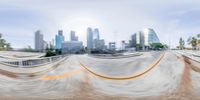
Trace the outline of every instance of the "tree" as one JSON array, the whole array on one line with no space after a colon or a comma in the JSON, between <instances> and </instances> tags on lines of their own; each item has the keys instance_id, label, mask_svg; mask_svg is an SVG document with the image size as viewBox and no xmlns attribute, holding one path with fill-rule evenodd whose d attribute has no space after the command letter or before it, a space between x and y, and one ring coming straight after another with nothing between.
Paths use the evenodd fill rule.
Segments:
<instances>
[{"instance_id":1,"label":"tree","mask_svg":"<svg viewBox=\"0 0 200 100\"><path fill-rule=\"evenodd\" d=\"M181 50L185 48L185 42L182 38L182 36L179 41L179 46Z\"/></svg>"},{"instance_id":2,"label":"tree","mask_svg":"<svg viewBox=\"0 0 200 100\"><path fill-rule=\"evenodd\" d=\"M161 43L152 43L151 45L150 43L151 48L155 50L164 49L164 45Z\"/></svg>"},{"instance_id":3,"label":"tree","mask_svg":"<svg viewBox=\"0 0 200 100\"><path fill-rule=\"evenodd\" d=\"M55 55L57 54L53 51L50 50L46 51L46 53L45 57L57 56Z\"/></svg>"},{"instance_id":4,"label":"tree","mask_svg":"<svg viewBox=\"0 0 200 100\"><path fill-rule=\"evenodd\" d=\"M2 34L0 32L0 50L12 50L10 43L7 43L5 39L2 38Z\"/></svg>"},{"instance_id":5,"label":"tree","mask_svg":"<svg viewBox=\"0 0 200 100\"><path fill-rule=\"evenodd\" d=\"M33 50L32 48L29 44L28 46L22 49L21 51L28 52L35 52L34 48Z\"/></svg>"},{"instance_id":6,"label":"tree","mask_svg":"<svg viewBox=\"0 0 200 100\"><path fill-rule=\"evenodd\" d=\"M163 45L165 49L169 49L169 46L167 44L163 44Z\"/></svg>"},{"instance_id":7,"label":"tree","mask_svg":"<svg viewBox=\"0 0 200 100\"><path fill-rule=\"evenodd\" d=\"M12 48L9 42L8 44L7 42L6 46L6 50L12 50Z\"/></svg>"},{"instance_id":8,"label":"tree","mask_svg":"<svg viewBox=\"0 0 200 100\"><path fill-rule=\"evenodd\" d=\"M195 37L189 37L188 40L188 44L192 46L193 50L196 50L197 46L197 38Z\"/></svg>"},{"instance_id":9,"label":"tree","mask_svg":"<svg viewBox=\"0 0 200 100\"><path fill-rule=\"evenodd\" d=\"M197 34L197 38L200 38L200 34Z\"/></svg>"}]
</instances>

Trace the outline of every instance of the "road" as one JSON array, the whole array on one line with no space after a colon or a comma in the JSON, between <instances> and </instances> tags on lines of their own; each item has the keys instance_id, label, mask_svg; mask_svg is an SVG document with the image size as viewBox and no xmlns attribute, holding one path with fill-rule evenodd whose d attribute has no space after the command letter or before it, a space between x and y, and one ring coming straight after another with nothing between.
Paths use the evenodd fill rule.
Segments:
<instances>
[{"instance_id":1,"label":"road","mask_svg":"<svg viewBox=\"0 0 200 100\"><path fill-rule=\"evenodd\" d=\"M199 100L200 98L197 94L200 94L200 75L198 71L194 71L192 67L200 65L199 63L189 60L185 58L180 54L172 51L168 51L164 52L144 52L143 55L125 58L114 59L110 59L98 58L86 55L74 55L63 61L54 69L44 73L30 77L19 77L12 77L6 76L2 74L0 77L0 100L43 100L111 100L144 100L142 99L153 100Z\"/></svg>"}]
</instances>

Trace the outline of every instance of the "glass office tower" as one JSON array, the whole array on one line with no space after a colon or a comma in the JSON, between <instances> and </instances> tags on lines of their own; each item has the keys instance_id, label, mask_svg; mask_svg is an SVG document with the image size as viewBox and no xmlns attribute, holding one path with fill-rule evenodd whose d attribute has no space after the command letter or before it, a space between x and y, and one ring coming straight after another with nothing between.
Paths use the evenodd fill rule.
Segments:
<instances>
[{"instance_id":1,"label":"glass office tower","mask_svg":"<svg viewBox=\"0 0 200 100\"><path fill-rule=\"evenodd\" d=\"M61 49L62 44L64 41L63 31L61 30L59 30L58 33L58 35L56 35L56 47L55 45L56 49Z\"/></svg>"}]
</instances>

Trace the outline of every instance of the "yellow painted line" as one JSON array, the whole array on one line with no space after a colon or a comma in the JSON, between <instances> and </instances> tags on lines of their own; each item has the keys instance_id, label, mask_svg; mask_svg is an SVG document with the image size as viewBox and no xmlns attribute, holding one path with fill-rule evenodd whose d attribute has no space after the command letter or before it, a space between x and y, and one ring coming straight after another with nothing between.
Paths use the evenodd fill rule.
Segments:
<instances>
[{"instance_id":1,"label":"yellow painted line","mask_svg":"<svg viewBox=\"0 0 200 100\"><path fill-rule=\"evenodd\" d=\"M144 75L150 71L160 63L160 62L164 57L165 53L163 53L159 58L158 60L157 60L153 63L144 71L140 73L134 75L122 77L112 77L100 74L95 72L91 70L87 67L83 65L83 64L79 62L81 66L82 67L89 72L94 75L101 78L111 80L128 80L137 78Z\"/></svg>"},{"instance_id":2,"label":"yellow painted line","mask_svg":"<svg viewBox=\"0 0 200 100\"><path fill-rule=\"evenodd\" d=\"M48 80L59 79L72 77L72 76L81 72L81 69L77 69L75 70L74 70L70 72L60 75L48 76L49 75L43 76L40 78L43 80Z\"/></svg>"}]
</instances>

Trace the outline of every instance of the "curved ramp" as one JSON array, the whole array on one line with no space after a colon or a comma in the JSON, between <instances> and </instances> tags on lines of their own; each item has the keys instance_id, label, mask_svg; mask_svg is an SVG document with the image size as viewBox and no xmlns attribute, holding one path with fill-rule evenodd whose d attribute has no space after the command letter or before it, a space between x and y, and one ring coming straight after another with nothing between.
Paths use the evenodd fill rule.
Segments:
<instances>
[{"instance_id":1,"label":"curved ramp","mask_svg":"<svg viewBox=\"0 0 200 100\"><path fill-rule=\"evenodd\" d=\"M44 73L52 70L58 67L60 64L61 63L68 58L66 57L64 58L63 58L57 61L50 63L44 65L31 68L24 68L16 67L12 67L6 64L2 64L1 62L0 67L0 73L3 74L5 73L10 74L8 76L12 75L17 77L17 76L36 75Z\"/></svg>"}]
</instances>

